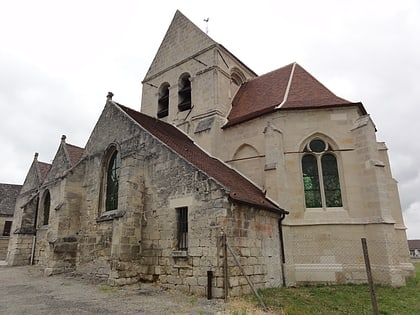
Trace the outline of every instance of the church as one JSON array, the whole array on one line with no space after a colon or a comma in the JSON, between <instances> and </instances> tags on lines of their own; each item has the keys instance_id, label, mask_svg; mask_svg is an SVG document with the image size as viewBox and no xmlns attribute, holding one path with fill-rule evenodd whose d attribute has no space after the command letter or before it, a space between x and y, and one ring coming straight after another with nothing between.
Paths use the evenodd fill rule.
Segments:
<instances>
[{"instance_id":1,"label":"church","mask_svg":"<svg viewBox=\"0 0 420 315\"><path fill-rule=\"evenodd\" d=\"M214 297L235 296L251 292L250 286L261 288L315 284L362 283L367 281L361 239L367 239L374 282L395 286L404 286L406 277L415 275L409 253L396 180L392 177L386 144L376 141L376 127L363 104L338 97L297 63L291 63L281 68L259 76L222 45L216 42L181 13L177 11L142 82L142 98L140 111L118 103L110 92L103 110L84 148L67 143L67 137L63 135L52 163L40 162L36 153L16 203L7 259L10 266L36 264L48 275L71 271L107 280L112 286L152 280L166 287L204 296L210 289Z\"/></svg>"}]
</instances>

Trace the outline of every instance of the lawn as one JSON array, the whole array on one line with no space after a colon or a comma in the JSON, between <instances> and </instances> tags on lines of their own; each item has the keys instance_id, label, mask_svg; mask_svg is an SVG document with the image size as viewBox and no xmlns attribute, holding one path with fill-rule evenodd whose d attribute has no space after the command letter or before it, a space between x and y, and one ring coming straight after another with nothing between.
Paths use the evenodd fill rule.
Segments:
<instances>
[{"instance_id":1,"label":"lawn","mask_svg":"<svg viewBox=\"0 0 420 315\"><path fill-rule=\"evenodd\" d=\"M320 286L289 288L279 288L260 290L259 292L271 312L275 314L294 315L362 315L372 315L372 309L368 285L334 285L332 286ZM376 295L380 314L385 315L409 315L420 314L420 263L416 263L416 279L407 279L407 286L399 288L394 288L383 286L375 286ZM254 305L258 304L257 299L253 296L247 296L240 300L244 303L239 308L230 313L245 315L258 314L254 311L247 311L247 303Z\"/></svg>"}]
</instances>

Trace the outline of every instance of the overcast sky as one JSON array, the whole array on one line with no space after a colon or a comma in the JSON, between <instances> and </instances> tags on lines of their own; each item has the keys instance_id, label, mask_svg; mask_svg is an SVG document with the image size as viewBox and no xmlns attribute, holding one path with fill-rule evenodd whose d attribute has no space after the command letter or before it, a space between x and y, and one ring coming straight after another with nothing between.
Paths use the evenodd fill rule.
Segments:
<instances>
[{"instance_id":1,"label":"overcast sky","mask_svg":"<svg viewBox=\"0 0 420 315\"><path fill-rule=\"evenodd\" d=\"M39 160L51 163L63 134L67 135L67 142L83 148L105 104L107 92L112 91L117 102L139 110L141 98L141 83L177 8L205 32L206 28L205 18L209 18L208 33L216 41L222 44L259 75L296 61L337 95L351 101L362 101L377 127L377 139L387 143L394 177L398 182L408 238L420 238L420 142L417 137L420 132L420 86L417 77L420 73L420 1L415 0L291 1L220 1L216 0L198 1L130 1L78 0L66 1L0 0L0 145L0 182L22 184L35 152L39 152Z\"/></svg>"}]
</instances>

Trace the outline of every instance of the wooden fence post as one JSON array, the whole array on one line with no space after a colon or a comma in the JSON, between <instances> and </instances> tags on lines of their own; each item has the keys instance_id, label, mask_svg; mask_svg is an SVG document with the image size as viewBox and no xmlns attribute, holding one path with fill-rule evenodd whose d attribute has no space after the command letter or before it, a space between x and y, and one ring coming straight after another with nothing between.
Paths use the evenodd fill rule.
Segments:
<instances>
[{"instance_id":1,"label":"wooden fence post","mask_svg":"<svg viewBox=\"0 0 420 315\"><path fill-rule=\"evenodd\" d=\"M373 280L371 269L370 261L368 251L367 245L366 238L361 238L363 253L365 262L368 281L370 292L371 300L373 311L373 315L379 315L378 305L377 302L376 297Z\"/></svg>"}]
</instances>

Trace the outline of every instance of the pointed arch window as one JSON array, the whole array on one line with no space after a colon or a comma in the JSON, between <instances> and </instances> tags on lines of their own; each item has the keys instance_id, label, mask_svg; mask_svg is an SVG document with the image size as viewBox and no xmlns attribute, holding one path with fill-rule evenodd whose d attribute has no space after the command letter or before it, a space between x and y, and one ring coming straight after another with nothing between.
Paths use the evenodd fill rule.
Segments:
<instances>
[{"instance_id":1,"label":"pointed arch window","mask_svg":"<svg viewBox=\"0 0 420 315\"><path fill-rule=\"evenodd\" d=\"M107 211L114 210L118 208L118 201L119 181L121 162L119 153L116 149L112 154L109 160L107 168L106 177L106 187L105 210Z\"/></svg>"},{"instance_id":2,"label":"pointed arch window","mask_svg":"<svg viewBox=\"0 0 420 315\"><path fill-rule=\"evenodd\" d=\"M47 190L44 196L43 207L43 225L48 225L49 223L50 211L51 199L50 192Z\"/></svg>"},{"instance_id":3,"label":"pointed arch window","mask_svg":"<svg viewBox=\"0 0 420 315\"><path fill-rule=\"evenodd\" d=\"M159 94L158 103L158 109L157 114L158 118L162 118L168 116L169 112L169 84L167 83L163 83L159 89L159 91L158 96Z\"/></svg>"},{"instance_id":4,"label":"pointed arch window","mask_svg":"<svg viewBox=\"0 0 420 315\"><path fill-rule=\"evenodd\" d=\"M191 109L191 86L190 75L186 74L182 76L181 76L179 81L178 102L178 109L179 111L183 111Z\"/></svg>"},{"instance_id":5,"label":"pointed arch window","mask_svg":"<svg viewBox=\"0 0 420 315\"><path fill-rule=\"evenodd\" d=\"M336 157L332 150L330 145L321 139L312 139L306 146L304 150L305 154L303 156L301 161L302 165L303 181L306 208L312 208L342 207L342 199L339 176L337 161Z\"/></svg>"}]
</instances>

